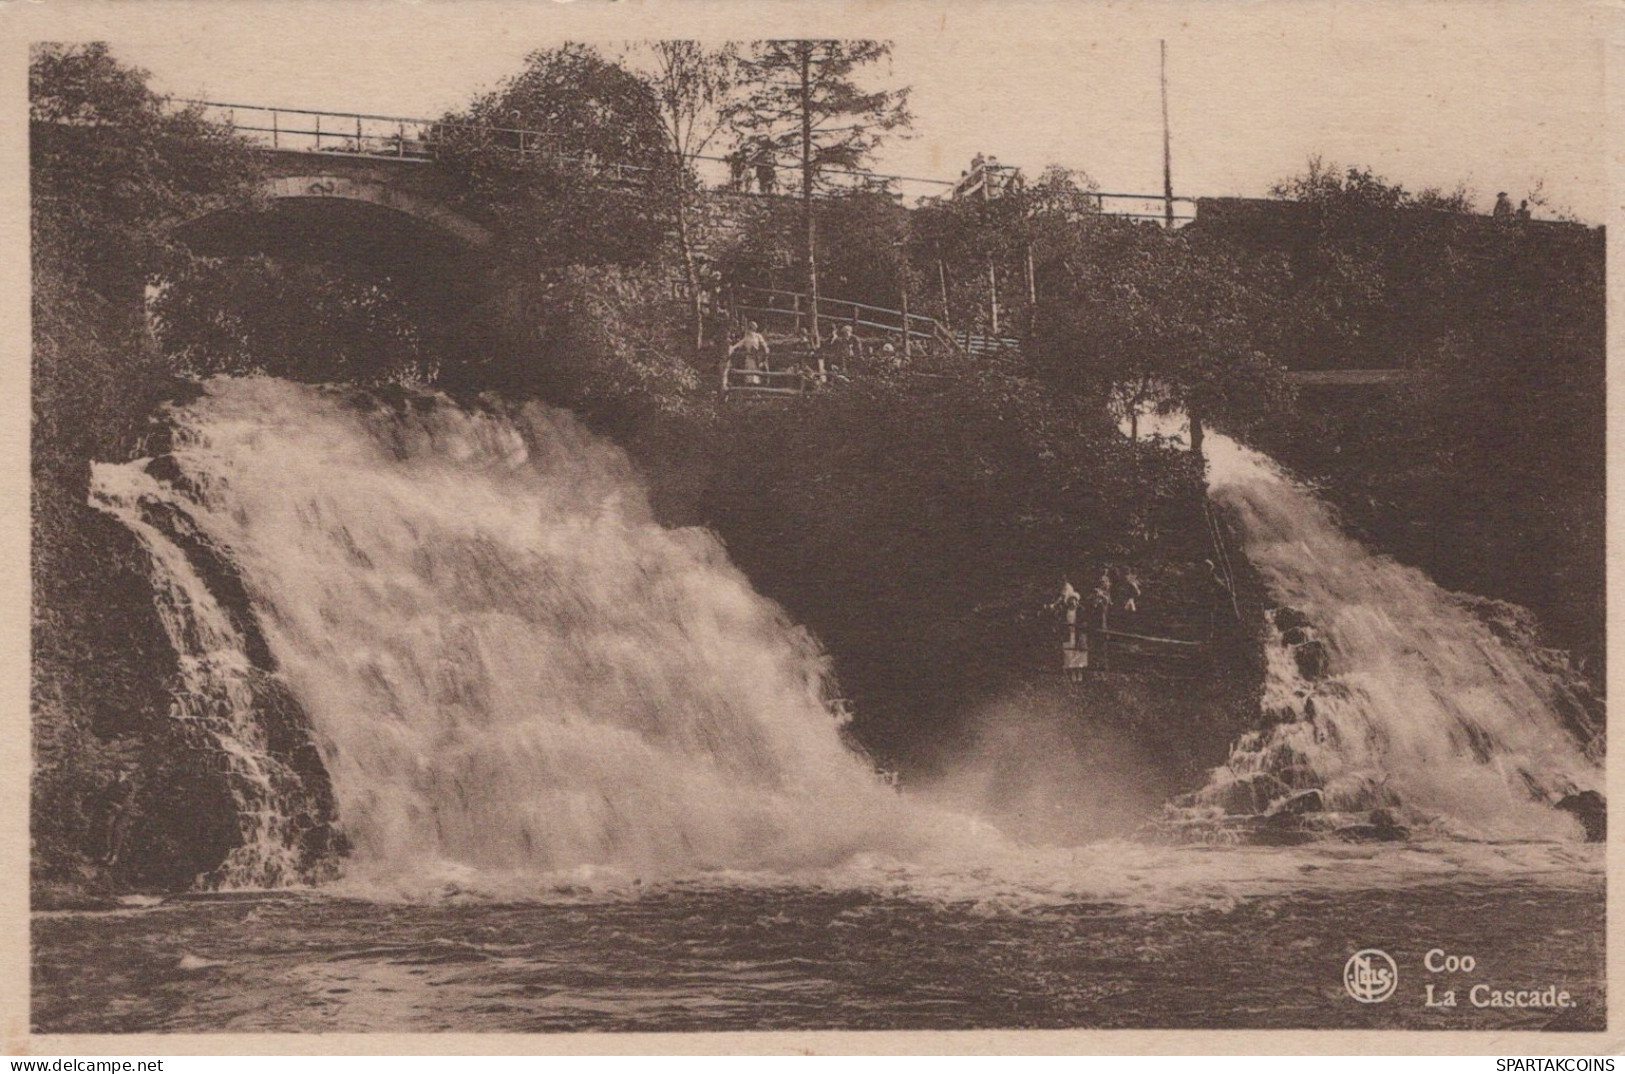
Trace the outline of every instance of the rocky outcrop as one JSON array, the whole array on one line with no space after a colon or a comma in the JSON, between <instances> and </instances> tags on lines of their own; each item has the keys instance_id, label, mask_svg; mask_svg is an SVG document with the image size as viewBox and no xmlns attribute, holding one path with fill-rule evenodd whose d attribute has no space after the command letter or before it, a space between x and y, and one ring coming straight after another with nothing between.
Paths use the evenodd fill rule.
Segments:
<instances>
[{"instance_id":1,"label":"rocky outcrop","mask_svg":"<svg viewBox=\"0 0 1625 1074\"><path fill-rule=\"evenodd\" d=\"M1556 808L1574 815L1581 823L1584 829L1587 842L1601 843L1607 840L1607 813L1606 800L1602 794L1593 790L1587 790L1565 796L1557 802Z\"/></svg>"}]
</instances>

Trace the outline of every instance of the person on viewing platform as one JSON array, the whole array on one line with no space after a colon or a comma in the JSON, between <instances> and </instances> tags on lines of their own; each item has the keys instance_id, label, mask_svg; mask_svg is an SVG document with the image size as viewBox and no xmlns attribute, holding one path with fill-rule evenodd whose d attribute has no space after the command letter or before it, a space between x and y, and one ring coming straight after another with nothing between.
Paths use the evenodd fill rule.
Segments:
<instances>
[{"instance_id":1,"label":"person on viewing platform","mask_svg":"<svg viewBox=\"0 0 1625 1074\"><path fill-rule=\"evenodd\" d=\"M767 369L771 349L764 335L760 332L758 322L751 321L745 334L728 349L730 364L736 351L743 352L743 368L753 375L759 369ZM748 384L761 384L761 377L752 375L745 378Z\"/></svg>"},{"instance_id":2,"label":"person on viewing platform","mask_svg":"<svg viewBox=\"0 0 1625 1074\"><path fill-rule=\"evenodd\" d=\"M1073 648L1077 646L1078 613L1082 600L1081 595L1071 584L1069 578L1064 578L1060 597L1050 605L1050 608L1061 612L1065 627L1065 646Z\"/></svg>"},{"instance_id":3,"label":"person on viewing platform","mask_svg":"<svg viewBox=\"0 0 1625 1074\"><path fill-rule=\"evenodd\" d=\"M1135 571L1131 569L1125 569L1121 574L1120 578L1122 591L1122 598L1121 609L1126 612L1137 612L1137 602L1141 594L1141 586Z\"/></svg>"},{"instance_id":4,"label":"person on viewing platform","mask_svg":"<svg viewBox=\"0 0 1625 1074\"><path fill-rule=\"evenodd\" d=\"M1532 214L1527 199L1522 199L1516 213L1517 218L1521 220L1528 220L1532 218Z\"/></svg>"},{"instance_id":5,"label":"person on viewing platform","mask_svg":"<svg viewBox=\"0 0 1625 1074\"><path fill-rule=\"evenodd\" d=\"M827 358L843 372L851 372L853 360L862 355L861 342L855 337L851 324L842 324L830 340L820 358Z\"/></svg>"},{"instance_id":6,"label":"person on viewing platform","mask_svg":"<svg viewBox=\"0 0 1625 1074\"><path fill-rule=\"evenodd\" d=\"M1493 218L1507 218L1514 215L1514 209L1507 192L1498 192L1492 213Z\"/></svg>"},{"instance_id":7,"label":"person on viewing platform","mask_svg":"<svg viewBox=\"0 0 1625 1074\"><path fill-rule=\"evenodd\" d=\"M1096 587L1091 596L1091 605L1099 609L1101 629L1107 629L1110 610L1113 604L1113 586L1110 567L1108 566L1099 577Z\"/></svg>"},{"instance_id":8,"label":"person on viewing platform","mask_svg":"<svg viewBox=\"0 0 1625 1074\"><path fill-rule=\"evenodd\" d=\"M728 187L737 192L747 192L749 183L746 158L743 150L737 150L726 156L729 172Z\"/></svg>"}]
</instances>

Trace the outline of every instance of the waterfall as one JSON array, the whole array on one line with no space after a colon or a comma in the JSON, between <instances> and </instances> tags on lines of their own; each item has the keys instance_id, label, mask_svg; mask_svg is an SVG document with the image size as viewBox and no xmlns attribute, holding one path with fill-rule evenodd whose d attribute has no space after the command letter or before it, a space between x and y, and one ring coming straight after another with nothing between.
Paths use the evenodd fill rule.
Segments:
<instances>
[{"instance_id":1,"label":"waterfall","mask_svg":"<svg viewBox=\"0 0 1625 1074\"><path fill-rule=\"evenodd\" d=\"M1208 806L1264 812L1294 792L1315 789L1325 810L1385 810L1450 833L1489 838L1550 838L1553 834L1579 835L1575 819L1552 808L1563 795L1602 788L1602 769L1578 741L1594 733L1562 661L1538 649L1529 630L1513 629L1431 582L1423 573L1368 551L1341 531L1325 505L1263 456L1219 434L1208 438L1210 495L1238 526L1244 551L1277 606L1267 627L1268 666L1263 707L1270 726L1244 736L1195 801Z\"/></svg>"},{"instance_id":2,"label":"waterfall","mask_svg":"<svg viewBox=\"0 0 1625 1074\"><path fill-rule=\"evenodd\" d=\"M753 589L709 531L660 525L627 456L564 412L537 404L456 403L441 394L297 385L269 378L216 378L167 412L170 450L156 457L94 467L90 501L128 526L150 553L157 610L181 661L173 712L215 754L237 808L241 845L206 883L254 887L313 879L313 862L342 842L348 878L412 887L557 876L655 877L734 869L782 875L884 861L1038 869L1067 856L1036 858L977 822L900 795L841 736L828 659L812 637ZM1563 724L1581 721L1558 665L1451 593L1341 534L1324 505L1262 457L1214 434L1210 494L1239 527L1245 552L1279 606L1270 628L1265 728L1244 736L1194 800L1199 811L1263 812L1312 789L1328 812L1390 808L1438 833L1510 839L1574 834L1574 819L1550 807L1558 795L1601 787L1600 768Z\"/></svg>"},{"instance_id":3,"label":"waterfall","mask_svg":"<svg viewBox=\"0 0 1625 1074\"><path fill-rule=\"evenodd\" d=\"M170 716L184 724L193 743L217 756L235 807L240 841L220 867L202 881L205 886L272 886L292 882L309 873L304 840L322 809L317 797L285 760L275 756L270 748L267 709L276 703L276 692L250 657L249 636L212 591L184 546L201 539L185 518L166 509L175 496L140 464L92 464L91 503L122 521L134 534L150 556L158 617L179 660Z\"/></svg>"},{"instance_id":4,"label":"waterfall","mask_svg":"<svg viewBox=\"0 0 1625 1074\"><path fill-rule=\"evenodd\" d=\"M610 866L643 875L711 868L814 868L862 850L898 848L914 828L905 804L842 739L829 699L829 662L811 637L752 589L710 532L658 525L627 458L564 412L535 404L458 406L444 396L302 386L267 378L215 378L194 402L170 407L173 447L165 458L96 467L92 501L130 525L152 553L161 610L185 669L177 703L228 755L246 826L235 875L242 882L279 882L292 851L287 781L255 723L248 644L188 556L179 527L231 562L280 681L304 711L325 764L354 875L411 878L473 870L489 876Z\"/></svg>"}]
</instances>

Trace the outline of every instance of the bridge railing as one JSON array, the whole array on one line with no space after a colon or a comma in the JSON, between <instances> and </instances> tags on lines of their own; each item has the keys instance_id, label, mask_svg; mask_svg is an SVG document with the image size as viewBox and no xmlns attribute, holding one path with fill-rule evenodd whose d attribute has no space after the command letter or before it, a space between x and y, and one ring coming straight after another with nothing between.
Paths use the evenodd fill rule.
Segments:
<instances>
[{"instance_id":1,"label":"bridge railing","mask_svg":"<svg viewBox=\"0 0 1625 1074\"><path fill-rule=\"evenodd\" d=\"M652 168L613 161L589 160L556 153L547 134L533 130L482 124L463 124L419 117L290 108L185 98L174 101L177 105L199 108L205 117L270 149L424 162L434 160L448 144L473 139L525 159L545 159L580 165L614 182L637 183L646 180ZM1171 222L1176 228L1194 220L1196 199L1177 195L1170 201L1162 195L1091 192L1092 208L1102 216L1168 223L1172 206ZM866 187L878 180L949 187L956 185L949 181L830 168L824 178L852 188ZM712 175L705 180L719 190L751 193L735 184ZM696 161L712 167L726 162L725 157L701 156ZM776 191L758 191L756 196L778 196Z\"/></svg>"},{"instance_id":2,"label":"bridge railing","mask_svg":"<svg viewBox=\"0 0 1625 1074\"><path fill-rule=\"evenodd\" d=\"M270 107L198 100L185 100L178 103L198 107L208 119L270 148L299 152L313 152L392 157L415 160L433 160L438 143L437 122L419 118Z\"/></svg>"},{"instance_id":3,"label":"bridge railing","mask_svg":"<svg viewBox=\"0 0 1625 1074\"><path fill-rule=\"evenodd\" d=\"M548 138L540 132L478 124L459 124L425 118L285 108L185 99L176 103L199 108L206 118L273 150L367 157L385 157L405 161L433 161L449 143L473 138L524 159L547 159L584 166L615 182L638 182L652 169L640 166L570 157L553 151Z\"/></svg>"}]
</instances>

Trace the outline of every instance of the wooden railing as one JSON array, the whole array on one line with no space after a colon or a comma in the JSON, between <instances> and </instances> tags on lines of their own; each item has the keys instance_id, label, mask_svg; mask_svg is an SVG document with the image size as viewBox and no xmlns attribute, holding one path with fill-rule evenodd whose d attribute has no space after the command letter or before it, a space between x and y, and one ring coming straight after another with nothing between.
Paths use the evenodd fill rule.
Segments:
<instances>
[{"instance_id":1,"label":"wooden railing","mask_svg":"<svg viewBox=\"0 0 1625 1074\"><path fill-rule=\"evenodd\" d=\"M827 337L826 329L849 324L860 337L865 329L901 339L906 331L910 342L934 343L951 352L979 356L987 356L1020 351L1020 340L1014 337L984 335L968 331L951 331L936 318L839 298L820 297L818 319L821 339ZM812 331L811 303L803 292L772 288L741 286L734 290L733 311L744 318L757 320L765 325L774 322L793 331Z\"/></svg>"},{"instance_id":2,"label":"wooden railing","mask_svg":"<svg viewBox=\"0 0 1625 1074\"><path fill-rule=\"evenodd\" d=\"M847 300L820 296L818 326L822 337L825 326L851 325L855 332L867 329L901 337L906 332L909 340L933 340L957 347L958 340L933 317ZM735 308L739 313L759 319L777 319L788 322L791 329L812 331L811 302L804 293L779 289L742 286L735 289Z\"/></svg>"},{"instance_id":3,"label":"wooden railing","mask_svg":"<svg viewBox=\"0 0 1625 1074\"><path fill-rule=\"evenodd\" d=\"M734 366L730 364L723 370L722 389L725 396L740 393L755 396L795 396L811 391L829 382L829 374L801 369L775 371Z\"/></svg>"}]
</instances>

